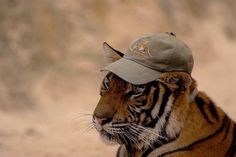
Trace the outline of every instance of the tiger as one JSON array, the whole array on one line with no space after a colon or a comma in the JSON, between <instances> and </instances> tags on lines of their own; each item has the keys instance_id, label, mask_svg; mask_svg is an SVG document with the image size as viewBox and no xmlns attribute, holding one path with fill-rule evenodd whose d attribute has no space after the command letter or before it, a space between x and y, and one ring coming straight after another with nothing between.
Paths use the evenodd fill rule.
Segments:
<instances>
[{"instance_id":1,"label":"tiger","mask_svg":"<svg viewBox=\"0 0 236 157\"><path fill-rule=\"evenodd\" d=\"M182 71L171 71L167 72L163 72L158 79L145 84L137 85L129 83L110 71L103 79L100 90L100 98L93 114L93 122L94 126L99 133L103 141L110 144L120 144L115 157L236 157L236 125L234 121L203 92L197 90L197 82L189 73ZM115 57L111 57L113 62L122 57L120 53Z\"/></svg>"}]
</instances>

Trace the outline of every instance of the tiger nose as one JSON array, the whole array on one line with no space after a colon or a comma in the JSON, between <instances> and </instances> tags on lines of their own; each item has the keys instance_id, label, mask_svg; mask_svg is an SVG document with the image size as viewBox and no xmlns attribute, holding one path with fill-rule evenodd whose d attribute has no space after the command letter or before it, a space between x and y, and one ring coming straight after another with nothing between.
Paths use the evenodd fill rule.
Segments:
<instances>
[{"instance_id":1,"label":"tiger nose","mask_svg":"<svg viewBox=\"0 0 236 157\"><path fill-rule=\"evenodd\" d=\"M104 125L112 121L112 118L102 118L94 116L93 115L94 120L96 120L100 125Z\"/></svg>"}]
</instances>

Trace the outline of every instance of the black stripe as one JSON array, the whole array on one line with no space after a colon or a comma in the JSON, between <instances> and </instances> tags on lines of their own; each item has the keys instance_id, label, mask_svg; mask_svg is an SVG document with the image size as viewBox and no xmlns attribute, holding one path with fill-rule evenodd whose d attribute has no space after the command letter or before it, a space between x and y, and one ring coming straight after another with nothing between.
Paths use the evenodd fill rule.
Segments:
<instances>
[{"instance_id":1,"label":"black stripe","mask_svg":"<svg viewBox=\"0 0 236 157\"><path fill-rule=\"evenodd\" d=\"M130 107L127 107L127 111L128 110L131 115L132 113L133 118L134 116L134 111L132 111Z\"/></svg>"},{"instance_id":2,"label":"black stripe","mask_svg":"<svg viewBox=\"0 0 236 157\"><path fill-rule=\"evenodd\" d=\"M140 113L134 112L135 114L134 113L135 117L135 123L138 124L140 123L141 119L140 115L141 117L141 114Z\"/></svg>"},{"instance_id":3,"label":"black stripe","mask_svg":"<svg viewBox=\"0 0 236 157\"><path fill-rule=\"evenodd\" d=\"M163 157L163 156L171 154L176 152L185 151L189 151L195 146L201 143L210 139L211 138L212 138L217 135L223 131L227 122L227 118L229 118L225 116L223 120L222 125L213 133L207 136L192 143L184 147L168 152L162 154L157 157Z\"/></svg>"},{"instance_id":4,"label":"black stripe","mask_svg":"<svg viewBox=\"0 0 236 157\"><path fill-rule=\"evenodd\" d=\"M233 134L232 137L233 135L231 145L227 152L226 156L229 157L234 157L234 156L236 153L236 124L234 124Z\"/></svg>"},{"instance_id":5,"label":"black stripe","mask_svg":"<svg viewBox=\"0 0 236 157\"><path fill-rule=\"evenodd\" d=\"M144 100L142 100L142 105L141 103L140 108L141 106L145 106L147 102L147 98Z\"/></svg>"},{"instance_id":6,"label":"black stripe","mask_svg":"<svg viewBox=\"0 0 236 157\"><path fill-rule=\"evenodd\" d=\"M137 105L138 107L142 107L146 105L147 103L148 95L150 94L151 90L151 84L147 85L142 95L138 96L137 98L145 95L146 97L146 99L142 100L140 101L142 101L141 104L142 105Z\"/></svg>"},{"instance_id":7,"label":"black stripe","mask_svg":"<svg viewBox=\"0 0 236 157\"><path fill-rule=\"evenodd\" d=\"M219 121L219 116L214 104L212 101L210 101L209 106L209 110L212 116L218 121Z\"/></svg>"},{"instance_id":8,"label":"black stripe","mask_svg":"<svg viewBox=\"0 0 236 157\"><path fill-rule=\"evenodd\" d=\"M120 141L124 144L125 144L126 149L128 154L128 156L132 156L132 152L135 152L135 148L134 147L133 148L134 144L128 137L118 134L117 135Z\"/></svg>"},{"instance_id":9,"label":"black stripe","mask_svg":"<svg viewBox=\"0 0 236 157\"><path fill-rule=\"evenodd\" d=\"M128 111L132 114L134 118L136 123L139 124L141 120L140 116L141 116L142 113L145 113L146 115L146 117L143 121L142 123L143 123L147 120L146 118L149 118L149 114L148 114L153 106L151 106L151 108L147 110L145 109L140 109L140 113L133 111L128 107ZM147 95L147 97L142 103L142 105L138 105L135 107L141 108L141 107L146 105L148 97L148 94L149 95L151 91L151 87L154 85L155 85L154 81L152 85L151 83L147 85L143 94L144 96L144 94ZM156 102L158 98L158 90L155 90L153 94L153 103L154 101ZM150 118L152 118L151 116Z\"/></svg>"},{"instance_id":10,"label":"black stripe","mask_svg":"<svg viewBox=\"0 0 236 157\"><path fill-rule=\"evenodd\" d=\"M159 118L164 114L165 108L171 94L171 91L165 86L164 85L165 89L162 101L158 115L152 122L152 123L148 124L154 128ZM150 147L143 153L141 157L147 157L148 155L149 154L155 149L167 143L168 142L170 142L174 140L175 139L170 139L168 140L164 138L158 138L155 140L157 141L152 144L152 147ZM161 130L159 134L163 137L167 137L166 130L166 128L169 123L169 118L171 114L171 111L170 111L166 114L165 121L165 122L162 129Z\"/></svg>"},{"instance_id":11,"label":"black stripe","mask_svg":"<svg viewBox=\"0 0 236 157\"><path fill-rule=\"evenodd\" d=\"M129 107L127 107L127 111L128 110L130 114L129 115L129 119L130 117L133 123L134 121L137 125L139 123L141 119L140 118L141 113L136 112L131 110L131 108ZM132 115L132 116L131 117L131 115Z\"/></svg>"},{"instance_id":12,"label":"black stripe","mask_svg":"<svg viewBox=\"0 0 236 157\"><path fill-rule=\"evenodd\" d=\"M134 117L132 117L129 113L128 118L130 118L130 121L133 122L135 120Z\"/></svg>"},{"instance_id":13,"label":"black stripe","mask_svg":"<svg viewBox=\"0 0 236 157\"><path fill-rule=\"evenodd\" d=\"M163 128L161 134L162 136L167 137L166 130L166 129L169 124L169 120L171 113L171 111L169 111L166 115L165 120L165 124L164 122ZM162 134L162 132L163 132L163 133Z\"/></svg>"},{"instance_id":14,"label":"black stripe","mask_svg":"<svg viewBox=\"0 0 236 157\"><path fill-rule=\"evenodd\" d=\"M147 102L148 97L150 94L152 87L154 87L154 92L152 96L153 96L152 104L150 108L147 110L146 111L150 112L150 109L151 111L154 107L158 99L159 95L158 96L159 91L159 88L157 84L156 85L156 81L155 81L151 84L150 83L146 91L145 92L146 97L147 95L146 99L142 102L142 105L137 105L140 106L145 106ZM142 111L145 110L144 108Z\"/></svg>"},{"instance_id":15,"label":"black stripe","mask_svg":"<svg viewBox=\"0 0 236 157\"><path fill-rule=\"evenodd\" d=\"M144 91L145 96L146 95L149 95L152 84L148 84L147 86L146 84L146 87Z\"/></svg>"},{"instance_id":16,"label":"black stripe","mask_svg":"<svg viewBox=\"0 0 236 157\"><path fill-rule=\"evenodd\" d=\"M141 92L139 93L135 93L134 89L133 89L127 93L126 94L127 98L128 97L134 96L134 98L138 98L145 95L148 95L150 91L152 84L150 83L151 84L143 85L132 85L132 88L135 88L133 87L138 88L144 88L144 90L141 94ZM143 87L140 87L141 86ZM135 96L136 95L138 96Z\"/></svg>"},{"instance_id":17,"label":"black stripe","mask_svg":"<svg viewBox=\"0 0 236 157\"><path fill-rule=\"evenodd\" d=\"M151 107L147 110L143 110L141 111L145 112L146 116L142 123L142 125L146 126L147 127L154 127L157 120L153 119L151 115L151 111L152 111L156 104L158 99L159 99L159 88L158 83L157 85L154 81L153 87L155 87L155 90L152 96L153 96L152 101ZM152 119L150 120L152 121L148 121L148 118ZM149 122L148 124L146 123Z\"/></svg>"},{"instance_id":18,"label":"black stripe","mask_svg":"<svg viewBox=\"0 0 236 157\"><path fill-rule=\"evenodd\" d=\"M150 147L143 153L141 157L147 157L154 149L158 148L163 145L167 143L169 143L173 141L178 138L180 134L177 134L174 138L170 139L158 138L152 145L152 147ZM170 111L165 118L165 125L164 123L163 128L160 133L160 134L162 137L166 137L168 138L166 132L166 127L167 127L169 123L169 119L171 114L171 111Z\"/></svg>"},{"instance_id":19,"label":"black stripe","mask_svg":"<svg viewBox=\"0 0 236 157\"><path fill-rule=\"evenodd\" d=\"M120 146L117 151L116 156L117 157L121 157L120 154L121 146Z\"/></svg>"},{"instance_id":20,"label":"black stripe","mask_svg":"<svg viewBox=\"0 0 236 157\"><path fill-rule=\"evenodd\" d=\"M168 101L169 97L171 93L171 92L168 87L164 86L165 87L165 91L162 102L160 108L158 115L159 118L162 116L165 110L166 105Z\"/></svg>"},{"instance_id":21,"label":"black stripe","mask_svg":"<svg viewBox=\"0 0 236 157\"><path fill-rule=\"evenodd\" d=\"M158 120L158 117L155 117L154 120L151 114L152 110L154 109L155 105L159 105L157 104L156 104L159 98L160 92L158 84L157 86L153 86L155 87L155 91L154 91L152 104L150 109L145 112L146 113L146 117L144 121L143 120L143 124L144 126L154 128ZM147 121L148 123L147 119L150 118L152 119L148 124Z\"/></svg>"},{"instance_id":22,"label":"black stripe","mask_svg":"<svg viewBox=\"0 0 236 157\"><path fill-rule=\"evenodd\" d=\"M143 153L141 157L147 157L154 149L158 148L163 145L167 143L167 141L166 140L162 138L159 138L156 140L157 141L152 144L152 147L150 147ZM170 140L169 142L171 142Z\"/></svg>"},{"instance_id":23,"label":"black stripe","mask_svg":"<svg viewBox=\"0 0 236 157\"><path fill-rule=\"evenodd\" d=\"M158 86L154 85L155 90L153 94L153 98L152 105L150 109L150 113L151 112L156 104L158 99L159 99L159 86L157 85Z\"/></svg>"},{"instance_id":24,"label":"black stripe","mask_svg":"<svg viewBox=\"0 0 236 157\"><path fill-rule=\"evenodd\" d=\"M130 143L126 145L125 146L127 151L128 157L133 157L133 154L137 151L133 146L135 145Z\"/></svg>"},{"instance_id":25,"label":"black stripe","mask_svg":"<svg viewBox=\"0 0 236 157\"><path fill-rule=\"evenodd\" d=\"M154 82L149 83L146 88L144 92L144 94L146 97L146 99L142 101L142 105L138 105L138 107L147 105L147 101L150 95L150 93L153 86L154 88L154 92L151 96L153 97L153 99L151 107L152 109L153 105L154 104L155 104L158 98L158 91L159 93L158 87L156 83L156 81L152 81ZM141 111L145 110L146 111L150 110L150 108L148 109L144 109Z\"/></svg>"},{"instance_id":26,"label":"black stripe","mask_svg":"<svg viewBox=\"0 0 236 157\"><path fill-rule=\"evenodd\" d=\"M210 120L208 116L207 117L207 113L206 113L204 108L205 104L205 103L201 97L197 96L195 99L195 101L197 105L197 106L204 117L204 118L208 123L213 124L212 120L211 122Z\"/></svg>"},{"instance_id":27,"label":"black stripe","mask_svg":"<svg viewBox=\"0 0 236 157\"><path fill-rule=\"evenodd\" d=\"M161 102L160 108L158 114L158 116L153 119L150 123L144 125L147 127L149 127L154 128L159 119L160 118L161 118L164 113L166 105L168 101L170 94L171 96L171 91L169 90L167 86L163 85L165 89L164 94L162 100L162 104ZM151 110L153 110L154 106L159 104L156 104L156 101L153 101L154 105L153 103ZM152 117L151 114L151 111L148 112L150 115L148 116ZM161 92L158 92L158 98L160 94L160 93ZM159 91L159 89L157 90Z\"/></svg>"},{"instance_id":28,"label":"black stripe","mask_svg":"<svg viewBox=\"0 0 236 157\"><path fill-rule=\"evenodd\" d=\"M227 117L227 121L225 125L227 125L224 127L226 127L225 131L224 136L222 139L222 142L226 139L229 133L231 124L231 120L228 118Z\"/></svg>"}]
</instances>

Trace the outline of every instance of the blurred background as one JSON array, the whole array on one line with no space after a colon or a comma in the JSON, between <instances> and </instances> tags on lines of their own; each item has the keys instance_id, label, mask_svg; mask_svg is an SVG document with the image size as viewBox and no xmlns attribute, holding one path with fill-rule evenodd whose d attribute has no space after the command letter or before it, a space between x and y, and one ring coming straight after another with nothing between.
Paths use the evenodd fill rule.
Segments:
<instances>
[{"instance_id":1,"label":"blurred background","mask_svg":"<svg viewBox=\"0 0 236 157\"><path fill-rule=\"evenodd\" d=\"M236 0L178 0L152 0L148 1L142 0L50 0L0 0L0 157L82 157L106 157L115 156L116 146L107 146L101 142L96 131L90 130L91 116L99 98L99 86L104 74L98 70L106 64L102 50L102 42L106 41L120 51L125 51L132 40L142 35L163 32L173 32L190 46L193 52L195 63L192 76L197 80L199 89L204 91L236 121L236 60L236 18Z\"/></svg>"}]
</instances>

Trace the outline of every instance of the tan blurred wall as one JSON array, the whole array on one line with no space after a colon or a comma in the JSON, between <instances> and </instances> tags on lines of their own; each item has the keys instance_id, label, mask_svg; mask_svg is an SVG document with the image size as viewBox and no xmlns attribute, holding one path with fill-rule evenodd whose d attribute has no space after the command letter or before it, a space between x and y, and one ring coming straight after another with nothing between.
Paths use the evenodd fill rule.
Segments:
<instances>
[{"instance_id":1,"label":"tan blurred wall","mask_svg":"<svg viewBox=\"0 0 236 157\"><path fill-rule=\"evenodd\" d=\"M195 69L201 73L199 69L204 66L206 68L218 60L220 63L221 56L230 55L235 49L234 43L236 39L236 25L235 18L236 12L233 6L236 6L235 1L231 0L221 1L181 0L177 2L173 0L145 1L137 1L115 0L111 1L105 0L101 1L91 0L70 0L66 1L44 0L0 0L0 36L1 60L0 64L1 84L1 93L2 107L6 108L16 103L21 107L35 104L30 95L30 89L37 79L43 76L47 70L57 71L58 75L71 75L63 72L81 75L97 71L100 66L104 65L102 60L101 43L105 40L109 42L116 47L122 50L126 49L130 41L143 34L172 31L189 44L193 50L195 58ZM233 63L222 68L222 74L229 69L227 66L234 67L231 72L235 73L235 64Z\"/></svg>"}]
</instances>

